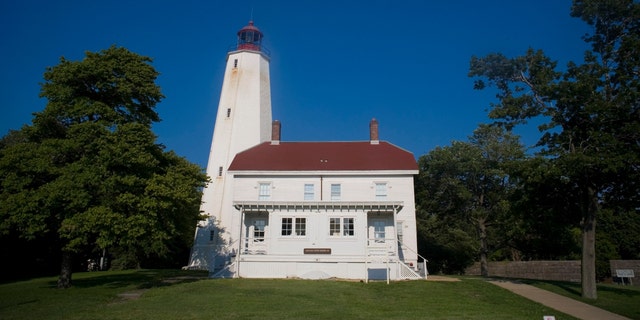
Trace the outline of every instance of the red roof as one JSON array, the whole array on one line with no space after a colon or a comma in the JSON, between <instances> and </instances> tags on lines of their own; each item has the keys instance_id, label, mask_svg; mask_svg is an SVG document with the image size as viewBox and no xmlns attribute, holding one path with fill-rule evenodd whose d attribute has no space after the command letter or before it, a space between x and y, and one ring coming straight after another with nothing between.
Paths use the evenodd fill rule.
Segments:
<instances>
[{"instance_id":1,"label":"red roof","mask_svg":"<svg viewBox=\"0 0 640 320\"><path fill-rule=\"evenodd\" d=\"M411 153L387 142L380 141L378 145L367 142L281 142L277 144L265 142L237 154L229 167L229 171L360 171L383 170L418 170L416 160Z\"/></svg>"}]
</instances>

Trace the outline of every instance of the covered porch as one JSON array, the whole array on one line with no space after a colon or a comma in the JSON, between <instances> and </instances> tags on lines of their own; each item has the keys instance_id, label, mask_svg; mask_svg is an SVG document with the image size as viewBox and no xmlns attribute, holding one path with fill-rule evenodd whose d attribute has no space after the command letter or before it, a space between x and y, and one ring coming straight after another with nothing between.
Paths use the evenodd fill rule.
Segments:
<instances>
[{"instance_id":1,"label":"covered porch","mask_svg":"<svg viewBox=\"0 0 640 320\"><path fill-rule=\"evenodd\" d=\"M240 216L240 237L237 242L237 256L234 263L234 276L253 278L308 278L312 279L327 278L366 279L378 277L368 269L384 269L396 274L401 274L400 269L414 269L413 263L404 265L404 257L410 254L404 251L399 239L400 235L396 230L398 213L403 207L403 203L394 201L352 202L333 202L329 201L315 202L306 201L300 202L247 201L233 203ZM292 234L284 234L287 222L295 225Z\"/></svg>"},{"instance_id":2,"label":"covered porch","mask_svg":"<svg viewBox=\"0 0 640 320\"><path fill-rule=\"evenodd\" d=\"M368 247L385 248L395 256L399 255L397 243L399 234L396 230L397 222L397 213L403 208L403 203L391 201L359 202L294 202L251 201L247 202L235 202L234 207L241 216L240 221L239 240L237 244L237 252L242 255L277 255L294 256L321 255L322 257L343 255L350 256L366 255Z\"/></svg>"}]
</instances>

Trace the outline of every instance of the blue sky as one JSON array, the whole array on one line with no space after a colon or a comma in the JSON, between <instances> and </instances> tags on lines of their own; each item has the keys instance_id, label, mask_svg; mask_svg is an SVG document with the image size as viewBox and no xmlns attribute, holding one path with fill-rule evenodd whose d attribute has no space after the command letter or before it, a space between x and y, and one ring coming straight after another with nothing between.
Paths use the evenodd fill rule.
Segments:
<instances>
[{"instance_id":1,"label":"blue sky","mask_svg":"<svg viewBox=\"0 0 640 320\"><path fill-rule=\"evenodd\" d=\"M368 123L374 117L380 122L380 138L411 151L417 158L436 147L449 145L452 140L466 140L479 123L488 122L487 109L495 93L472 90L472 79L467 77L470 58L496 52L511 56L523 54L529 47L543 50L561 65L569 61L581 61L587 46L580 37L591 30L580 19L569 17L571 1L551 0L419 1L397 0L344 1L191 1L89 1L85 0L47 1L22 0L0 2L0 37L2 48L0 63L1 135L31 122L32 113L43 109L47 102L37 96L45 67L58 64L60 56L74 60L82 59L85 51L98 51L114 44L154 59L153 65L161 74L157 81L166 97L156 108L163 121L153 126L158 140L169 149L204 167L207 162L227 52L236 40L236 32L252 18L265 36L264 43L271 52L270 70L273 118L282 121L282 141L360 141L368 139ZM519 130L526 144L533 144L538 136L534 128Z\"/></svg>"}]
</instances>

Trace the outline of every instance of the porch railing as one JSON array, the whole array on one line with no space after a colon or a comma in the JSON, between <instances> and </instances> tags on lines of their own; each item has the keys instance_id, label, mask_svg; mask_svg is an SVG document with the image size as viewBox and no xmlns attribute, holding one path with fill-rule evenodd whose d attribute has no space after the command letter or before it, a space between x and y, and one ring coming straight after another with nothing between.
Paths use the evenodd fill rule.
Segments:
<instances>
[{"instance_id":1,"label":"porch railing","mask_svg":"<svg viewBox=\"0 0 640 320\"><path fill-rule=\"evenodd\" d=\"M400 240L392 238L368 238L367 241L368 244L366 253L367 257L372 255L377 256L383 255L387 256L391 255L399 257L398 247L406 250L417 255L419 264L417 267L421 274L424 273L424 278L428 279L428 271L427 266L428 260L410 247L405 245ZM241 245L240 254L267 254L266 237L245 237L241 239Z\"/></svg>"},{"instance_id":2,"label":"porch railing","mask_svg":"<svg viewBox=\"0 0 640 320\"><path fill-rule=\"evenodd\" d=\"M421 256L418 252L407 246L408 247L404 247L402 242L401 241L396 239L397 242L399 247L405 248L409 250L411 252L417 255L419 259L422 259L422 268L420 268L424 271L424 275L425 281L428 277L428 272L427 265L428 261L425 257Z\"/></svg>"},{"instance_id":3,"label":"porch railing","mask_svg":"<svg viewBox=\"0 0 640 320\"><path fill-rule=\"evenodd\" d=\"M420 272L420 277L424 271L424 279L426 280L428 277L428 271L427 266L428 260L410 247L404 245L400 240L393 238L369 238L367 248L367 259L374 258L379 258L382 253L383 248L387 248L385 249L387 256L393 256L397 257L397 261L404 264L404 261L400 261L399 248L406 249L410 252L414 253L418 258L417 262L422 264L417 266L417 268ZM422 261L418 260L422 259Z\"/></svg>"},{"instance_id":4,"label":"porch railing","mask_svg":"<svg viewBox=\"0 0 640 320\"><path fill-rule=\"evenodd\" d=\"M242 237L242 245L241 254L267 254L267 249L266 241L265 237Z\"/></svg>"},{"instance_id":5,"label":"porch railing","mask_svg":"<svg viewBox=\"0 0 640 320\"><path fill-rule=\"evenodd\" d=\"M421 255L415 250L408 246L405 246L400 240L393 238L368 238L366 242L367 244L365 254L365 267L368 262L384 260L387 263L397 262L403 264L406 269L412 268L400 259L399 249L406 250L416 255L418 258L416 267L418 274L426 280L428 278L427 259ZM237 254L262 255L268 254L267 242L264 237L242 237L244 238L234 240L231 246L238 242L237 246L239 250ZM233 255L225 268L235 270L236 275L239 267L237 256ZM408 271L417 272L412 270L404 270L401 265L399 268L399 276L403 277Z\"/></svg>"}]
</instances>

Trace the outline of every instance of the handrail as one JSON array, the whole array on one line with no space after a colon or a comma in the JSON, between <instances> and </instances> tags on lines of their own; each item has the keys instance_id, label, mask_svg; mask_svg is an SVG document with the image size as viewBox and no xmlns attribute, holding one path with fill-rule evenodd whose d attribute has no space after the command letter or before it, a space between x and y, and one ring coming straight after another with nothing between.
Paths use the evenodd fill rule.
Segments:
<instances>
[{"instance_id":1,"label":"handrail","mask_svg":"<svg viewBox=\"0 0 640 320\"><path fill-rule=\"evenodd\" d=\"M227 247L232 248L234 243L237 242L238 242L238 250L233 257L233 262L232 260L231 264L235 264L235 273L234 277L238 277L239 273L239 256L241 253L241 249L242 244L241 239L243 238L239 238L234 240L229 244L229 246Z\"/></svg>"},{"instance_id":2,"label":"handrail","mask_svg":"<svg viewBox=\"0 0 640 320\"><path fill-rule=\"evenodd\" d=\"M424 257L420 255L417 251L415 251L411 248L407 246L406 248L410 251L414 253L419 257L423 259L423 267L425 271L425 279L429 278L428 277L428 273L427 264L428 260ZM396 240L400 245L404 245L402 242L402 241L396 239Z\"/></svg>"},{"instance_id":3,"label":"handrail","mask_svg":"<svg viewBox=\"0 0 640 320\"><path fill-rule=\"evenodd\" d=\"M267 238L263 236L264 237L259 237L248 236L237 239L243 241L241 242L239 254L241 255L246 254L251 254L251 250L259 248L264 250L265 247L266 249L266 242Z\"/></svg>"},{"instance_id":4,"label":"handrail","mask_svg":"<svg viewBox=\"0 0 640 320\"><path fill-rule=\"evenodd\" d=\"M260 45L258 50L242 49L238 48L238 44L234 44L229 46L227 51L230 53L232 52L241 51L252 51L260 53L263 53L265 56L270 57L271 53L271 52L268 48L263 45Z\"/></svg>"},{"instance_id":5,"label":"handrail","mask_svg":"<svg viewBox=\"0 0 640 320\"><path fill-rule=\"evenodd\" d=\"M423 269L425 270L425 279L427 279L428 275L427 263L428 261L425 257L421 256L418 252L414 250L410 247L406 246L402 248L407 248L410 252L414 253L420 258L422 258ZM404 246L403 242L397 239L393 238L369 238L368 241L369 241L384 240L385 242L390 241L396 242L397 245L401 245Z\"/></svg>"},{"instance_id":6,"label":"handrail","mask_svg":"<svg viewBox=\"0 0 640 320\"><path fill-rule=\"evenodd\" d=\"M216 272L209 275L215 277L220 274L226 270L228 270L232 272L232 274L237 274L237 267L235 271L230 270L231 267L235 267L237 264L239 252L236 252L236 248L232 247L242 239L236 239L227 244L221 244L211 245L221 249L216 251L215 256L216 258L223 257L225 258L225 262L223 267L216 271L214 265L214 269L209 272Z\"/></svg>"}]
</instances>

